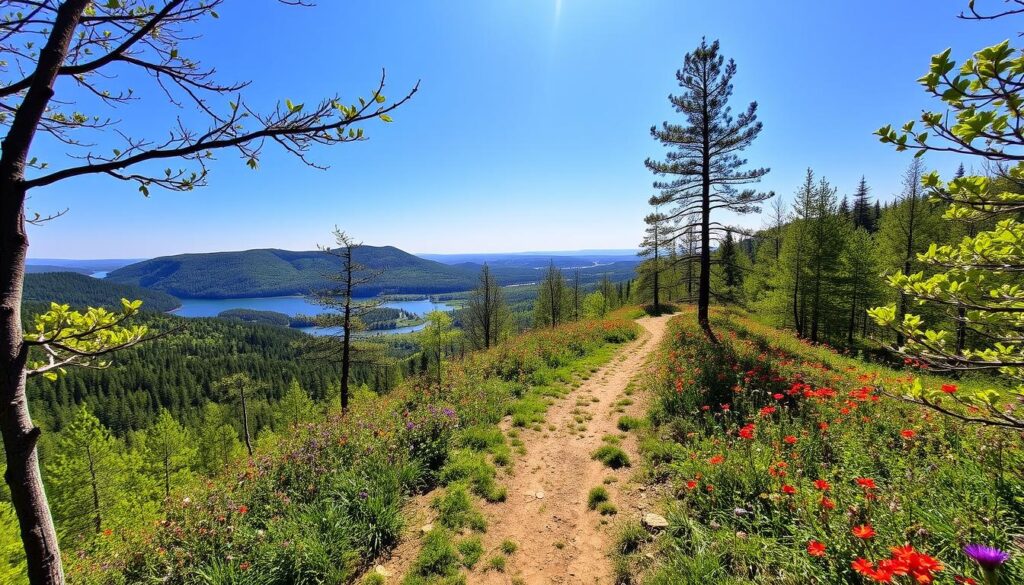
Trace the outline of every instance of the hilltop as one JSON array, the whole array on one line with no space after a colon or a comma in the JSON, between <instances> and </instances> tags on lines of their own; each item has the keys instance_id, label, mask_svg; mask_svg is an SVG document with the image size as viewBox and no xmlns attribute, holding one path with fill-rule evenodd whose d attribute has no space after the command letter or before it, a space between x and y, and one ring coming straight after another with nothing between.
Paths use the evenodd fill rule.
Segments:
<instances>
[{"instance_id":1,"label":"hilltop","mask_svg":"<svg viewBox=\"0 0 1024 585\"><path fill-rule=\"evenodd\" d=\"M227 298L305 294L331 285L324 275L341 271L340 261L319 251L292 251L277 249L257 249L244 251L183 254L146 260L114 270L107 276L107 280L165 292L180 298ZM383 271L379 279L356 290L358 295L395 294L436 294L470 290L475 286L482 264L466 261L449 264L419 257L391 246L363 246L356 250L356 260L371 270ZM615 280L632 278L636 263L633 259L607 263L584 257L568 264L558 261L557 265L581 269L581 278L586 282L594 282L607 274ZM495 276L501 285L533 283L539 279L538 267L547 263L547 258L535 257L532 262L500 262L491 267Z\"/></svg>"}]
</instances>

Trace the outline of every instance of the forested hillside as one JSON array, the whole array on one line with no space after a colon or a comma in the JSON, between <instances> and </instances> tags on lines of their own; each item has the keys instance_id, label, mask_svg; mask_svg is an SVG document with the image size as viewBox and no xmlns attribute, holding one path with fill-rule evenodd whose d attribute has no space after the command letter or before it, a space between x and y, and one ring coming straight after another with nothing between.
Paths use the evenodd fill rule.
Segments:
<instances>
[{"instance_id":1,"label":"forested hillside","mask_svg":"<svg viewBox=\"0 0 1024 585\"><path fill-rule=\"evenodd\" d=\"M106 279L161 291L180 297L222 298L306 294L330 286L325 274L338 274L340 267L337 259L318 251L300 252L268 249L161 257L126 266L110 273ZM447 264L421 258L392 247L361 246L356 260L370 270L382 271L381 277L359 286L355 292L361 297L379 294L436 294L470 290L474 284L481 265L471 263ZM618 280L631 277L636 263L621 261L614 264L589 267L581 270L585 282L595 282L607 274ZM537 282L540 271L530 267L513 265L494 268L494 275L501 285Z\"/></svg>"},{"instance_id":2,"label":"forested hillside","mask_svg":"<svg viewBox=\"0 0 1024 585\"><path fill-rule=\"evenodd\" d=\"M27 273L24 280L24 298L26 302L48 303L52 302L65 303L79 308L92 307L120 307L122 298L143 300L143 311L152 312L167 312L180 306L180 301L171 295L158 291L146 289L135 285L114 282L106 279L99 279L72 272Z\"/></svg>"}]
</instances>

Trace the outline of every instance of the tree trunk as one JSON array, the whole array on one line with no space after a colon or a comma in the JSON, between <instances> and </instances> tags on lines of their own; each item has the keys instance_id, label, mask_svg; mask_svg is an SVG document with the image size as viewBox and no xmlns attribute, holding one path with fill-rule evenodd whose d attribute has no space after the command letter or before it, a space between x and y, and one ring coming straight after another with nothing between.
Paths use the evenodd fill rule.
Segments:
<instances>
[{"instance_id":1,"label":"tree trunk","mask_svg":"<svg viewBox=\"0 0 1024 585\"><path fill-rule=\"evenodd\" d=\"M87 443L86 451L89 467L90 481L90 485L92 492L94 516L94 528L96 533L100 533L102 529L102 517L100 509L100 502L97 477L96 474L94 460L91 451Z\"/></svg>"},{"instance_id":2,"label":"tree trunk","mask_svg":"<svg viewBox=\"0 0 1024 585\"><path fill-rule=\"evenodd\" d=\"M347 412L349 401L349 391L351 330L351 326L353 279L353 256L352 246L347 246L345 254L345 298L343 312L342 355L342 367L340 396L341 408L343 417Z\"/></svg>"},{"instance_id":3,"label":"tree trunk","mask_svg":"<svg viewBox=\"0 0 1024 585\"><path fill-rule=\"evenodd\" d=\"M57 538L40 474L36 446L41 430L32 423L26 392L28 347L24 344L20 311L22 299L24 268L28 245L23 207L26 194L23 184L25 166L37 128L54 93L53 87L82 14L89 0L67 0L59 5L45 46L40 50L30 86L12 119L0 150L0 434L3 438L7 467L5 478L11 493L11 501L17 515L26 556L29 582L33 585L61 585L64 578Z\"/></svg>"},{"instance_id":4,"label":"tree trunk","mask_svg":"<svg viewBox=\"0 0 1024 585\"><path fill-rule=\"evenodd\" d=\"M40 474L36 445L41 430L32 423L26 392L26 372L28 349L23 342L21 316L22 289L28 242L25 230L23 204L25 193L15 180L8 179L0 183L0 290L0 433L3 439L7 467L5 479L11 493L11 500L17 515L27 560L29 581L34 585L58 585L64 583L64 578L57 538Z\"/></svg>"},{"instance_id":5,"label":"tree trunk","mask_svg":"<svg viewBox=\"0 0 1024 585\"><path fill-rule=\"evenodd\" d=\"M248 421L246 397L245 394L245 385L244 381L240 381L240 394L242 414L244 437L249 457L252 458L254 453L251 440Z\"/></svg>"},{"instance_id":6,"label":"tree trunk","mask_svg":"<svg viewBox=\"0 0 1024 585\"><path fill-rule=\"evenodd\" d=\"M717 345L718 341L710 325L709 316L710 292L710 265L711 261L710 252L710 198L711 180L710 175L711 155L708 94L708 81L705 68L705 76L703 80L704 98L703 104L702 131L703 142L702 149L702 190L701 213L701 250L698 295L698 322L710 343Z\"/></svg>"}]
</instances>

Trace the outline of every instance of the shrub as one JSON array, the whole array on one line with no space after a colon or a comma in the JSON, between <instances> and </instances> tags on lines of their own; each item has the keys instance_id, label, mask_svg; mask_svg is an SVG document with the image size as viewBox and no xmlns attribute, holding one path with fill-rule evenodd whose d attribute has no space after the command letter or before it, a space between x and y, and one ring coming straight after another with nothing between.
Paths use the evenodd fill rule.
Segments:
<instances>
[{"instance_id":1,"label":"shrub","mask_svg":"<svg viewBox=\"0 0 1024 585\"><path fill-rule=\"evenodd\" d=\"M506 555L511 555L515 553L518 548L517 544L513 541L509 540L504 540L500 546L500 550Z\"/></svg>"}]
</instances>

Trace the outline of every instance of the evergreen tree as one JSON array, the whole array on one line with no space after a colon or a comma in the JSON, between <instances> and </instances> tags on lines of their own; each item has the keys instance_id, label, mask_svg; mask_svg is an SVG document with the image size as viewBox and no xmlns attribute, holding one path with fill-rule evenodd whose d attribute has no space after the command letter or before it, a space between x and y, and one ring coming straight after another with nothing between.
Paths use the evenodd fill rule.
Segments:
<instances>
[{"instance_id":1,"label":"evergreen tree","mask_svg":"<svg viewBox=\"0 0 1024 585\"><path fill-rule=\"evenodd\" d=\"M568 303L566 283L562 271L551 261L539 288L538 296L535 302L534 313L534 323L536 327L545 326L553 328L565 321L565 316ZM624 293L628 297L628 291Z\"/></svg>"},{"instance_id":2,"label":"evergreen tree","mask_svg":"<svg viewBox=\"0 0 1024 585\"><path fill-rule=\"evenodd\" d=\"M669 98L673 108L684 116L686 125L664 122L661 128L651 127L652 136L670 150L664 161L647 160L645 164L655 174L672 178L654 183L660 194L650 200L653 205L672 204L676 207L667 218L675 220L699 214L700 252L700 268L698 294L698 321L710 341L717 343L709 323L711 249L712 233L720 225L711 219L712 211L723 209L738 213L758 211L757 204L773 195L748 190L738 191L736 186L759 181L769 170L765 168L745 169L746 163L738 154L753 142L763 128L756 115L757 105L754 101L735 119L731 116L728 102L733 90L731 81L736 71L736 63L719 55L719 44L716 40L710 46L703 40L697 49L685 56L683 66L676 76L683 93Z\"/></svg>"},{"instance_id":3,"label":"evergreen tree","mask_svg":"<svg viewBox=\"0 0 1024 585\"><path fill-rule=\"evenodd\" d=\"M509 322L508 308L505 303L504 296L501 288L492 274L489 266L485 263L482 268L477 287L471 294L465 315L465 330L471 344L476 348L489 348L497 344L505 333Z\"/></svg>"},{"instance_id":4,"label":"evergreen tree","mask_svg":"<svg viewBox=\"0 0 1024 585\"><path fill-rule=\"evenodd\" d=\"M247 373L237 373L221 379L216 385L219 390L226 393L233 398L238 397L244 441L249 457L253 457L253 451L250 427L250 416L247 396L251 396L258 386Z\"/></svg>"},{"instance_id":5,"label":"evergreen tree","mask_svg":"<svg viewBox=\"0 0 1024 585\"><path fill-rule=\"evenodd\" d=\"M84 404L78 409L74 418L58 437L52 462L47 465L47 481L50 487L54 517L66 534L80 536L99 532L109 524L119 497L120 450L117 441Z\"/></svg>"},{"instance_id":6,"label":"evergreen tree","mask_svg":"<svg viewBox=\"0 0 1024 585\"><path fill-rule=\"evenodd\" d=\"M652 305L655 313L660 311L660 295L662 287L661 275L665 268L663 258L665 246L669 237L667 233L667 219L665 215L656 212L647 216L644 221L647 225L646 234L641 244L639 255L646 259L640 266L637 271L643 285L651 291Z\"/></svg>"},{"instance_id":7,"label":"evergreen tree","mask_svg":"<svg viewBox=\"0 0 1024 585\"><path fill-rule=\"evenodd\" d=\"M929 202L923 192L921 181L926 170L920 158L914 158L904 173L902 193L883 216L878 234L879 254L882 269L889 274L900 272L911 275L925 267L918 259L918 254L925 251L930 243L941 238L941 209L933 203ZM909 298L905 293L897 292L897 317L901 320L907 311ZM898 331L896 346L903 346L904 339Z\"/></svg>"},{"instance_id":8,"label":"evergreen tree","mask_svg":"<svg viewBox=\"0 0 1024 585\"><path fill-rule=\"evenodd\" d=\"M145 467L153 478L159 482L163 489L164 497L169 497L173 486L178 485L189 476L192 463L198 453L193 435L185 428L166 410L162 410L155 423L143 432L143 456Z\"/></svg>"},{"instance_id":9,"label":"evergreen tree","mask_svg":"<svg viewBox=\"0 0 1024 585\"><path fill-rule=\"evenodd\" d=\"M356 251L363 245L336 227L333 232L336 247L320 246L320 250L326 255L335 257L341 261L341 274L325 274L327 279L333 283L331 287L317 292L315 298L317 303L336 312L319 315L315 323L322 328L340 330L338 334L315 336L308 343L308 355L314 359L340 361L341 371L340 402L343 415L347 412L349 403L351 375L353 363L360 360L372 361L381 359L382 349L375 344L365 342L357 343L353 340L355 332L364 328L362 317L381 305L377 300L356 299L355 294L357 288L372 282L380 277L381 271L372 271L355 259Z\"/></svg>"},{"instance_id":10,"label":"evergreen tree","mask_svg":"<svg viewBox=\"0 0 1024 585\"><path fill-rule=\"evenodd\" d=\"M720 269L723 288L722 297L728 301L737 301L737 292L742 284L741 261L739 257L743 253L739 251L730 231L726 231L725 238L721 241L718 253L718 262Z\"/></svg>"},{"instance_id":11,"label":"evergreen tree","mask_svg":"<svg viewBox=\"0 0 1024 585\"><path fill-rule=\"evenodd\" d=\"M876 210L872 208L869 198L870 189L867 184L865 177L862 176L854 196L854 202L852 211L854 227L864 229L869 232L874 232L876 228Z\"/></svg>"},{"instance_id":12,"label":"evergreen tree","mask_svg":"<svg viewBox=\"0 0 1024 585\"><path fill-rule=\"evenodd\" d=\"M435 365L436 381L438 388L442 388L444 379L443 375L445 359L452 354L452 346L458 337L458 333L453 327L453 320L448 313L435 310L426 315L427 322L425 326L418 334L420 344L424 349L424 353L430 356L430 362Z\"/></svg>"},{"instance_id":13,"label":"evergreen tree","mask_svg":"<svg viewBox=\"0 0 1024 585\"><path fill-rule=\"evenodd\" d=\"M314 404L307 393L300 385L296 379L292 379L289 388L280 401L277 408L282 424L282 428L290 428L310 418L314 410Z\"/></svg>"}]
</instances>

